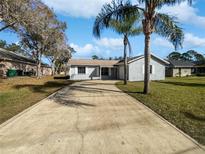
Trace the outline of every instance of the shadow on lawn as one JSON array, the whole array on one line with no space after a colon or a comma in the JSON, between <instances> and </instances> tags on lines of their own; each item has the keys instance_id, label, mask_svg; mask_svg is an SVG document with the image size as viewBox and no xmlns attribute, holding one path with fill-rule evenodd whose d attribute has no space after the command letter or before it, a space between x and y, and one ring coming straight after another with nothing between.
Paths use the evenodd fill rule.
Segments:
<instances>
[{"instance_id":1,"label":"shadow on lawn","mask_svg":"<svg viewBox=\"0 0 205 154\"><path fill-rule=\"evenodd\" d=\"M205 87L205 83L194 83L180 82L175 82L161 81L157 81L160 83L168 84L180 86L184 86L197 87Z\"/></svg>"},{"instance_id":2,"label":"shadow on lawn","mask_svg":"<svg viewBox=\"0 0 205 154\"><path fill-rule=\"evenodd\" d=\"M69 85L73 83L72 81L49 81L41 85L31 84L27 84L15 85L14 88L18 89L25 88L29 88L31 91L39 93L47 93L47 90L50 88L58 88L65 87L63 86Z\"/></svg>"},{"instance_id":3,"label":"shadow on lawn","mask_svg":"<svg viewBox=\"0 0 205 154\"><path fill-rule=\"evenodd\" d=\"M195 115L192 113L186 111L182 111L183 114L188 118L193 120L202 121L200 122L205 122L205 116L199 116Z\"/></svg>"}]
</instances>

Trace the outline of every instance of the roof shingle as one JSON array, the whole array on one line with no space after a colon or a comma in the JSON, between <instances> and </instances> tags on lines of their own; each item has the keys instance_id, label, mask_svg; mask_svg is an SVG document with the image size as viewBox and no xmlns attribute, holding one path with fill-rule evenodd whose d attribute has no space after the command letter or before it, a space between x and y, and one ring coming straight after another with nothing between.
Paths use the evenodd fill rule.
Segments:
<instances>
[{"instance_id":1,"label":"roof shingle","mask_svg":"<svg viewBox=\"0 0 205 154\"><path fill-rule=\"evenodd\" d=\"M0 58L1 60L5 60L14 61L22 63L28 63L34 65L36 65L36 61L33 59L20 55L14 52L10 51L0 48ZM42 66L47 67L49 67L47 64L43 63L42 62Z\"/></svg>"},{"instance_id":2,"label":"roof shingle","mask_svg":"<svg viewBox=\"0 0 205 154\"><path fill-rule=\"evenodd\" d=\"M183 60L168 60L170 64L169 66L178 67L193 67L194 65L192 62Z\"/></svg>"},{"instance_id":3,"label":"roof shingle","mask_svg":"<svg viewBox=\"0 0 205 154\"><path fill-rule=\"evenodd\" d=\"M94 66L103 66L110 67L117 64L119 61L120 60L99 60L83 59L70 59L68 62L69 65L79 65Z\"/></svg>"}]
</instances>

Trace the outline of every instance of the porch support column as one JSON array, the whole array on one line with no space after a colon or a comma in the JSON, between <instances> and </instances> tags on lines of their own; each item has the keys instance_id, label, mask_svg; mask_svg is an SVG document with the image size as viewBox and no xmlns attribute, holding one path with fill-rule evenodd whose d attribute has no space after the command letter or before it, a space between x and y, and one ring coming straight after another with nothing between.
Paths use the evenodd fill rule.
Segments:
<instances>
[{"instance_id":1,"label":"porch support column","mask_svg":"<svg viewBox=\"0 0 205 154\"><path fill-rule=\"evenodd\" d=\"M102 79L101 76L101 66L99 66L99 71L100 79Z\"/></svg>"}]
</instances>

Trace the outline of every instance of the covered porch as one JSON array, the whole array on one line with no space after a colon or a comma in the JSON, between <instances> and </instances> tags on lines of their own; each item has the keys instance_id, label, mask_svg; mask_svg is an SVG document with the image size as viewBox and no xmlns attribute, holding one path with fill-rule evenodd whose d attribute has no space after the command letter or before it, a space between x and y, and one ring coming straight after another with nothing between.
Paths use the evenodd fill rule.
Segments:
<instances>
[{"instance_id":1,"label":"covered porch","mask_svg":"<svg viewBox=\"0 0 205 154\"><path fill-rule=\"evenodd\" d=\"M116 67L100 67L100 78L103 80L114 80L118 79L118 68Z\"/></svg>"}]
</instances>

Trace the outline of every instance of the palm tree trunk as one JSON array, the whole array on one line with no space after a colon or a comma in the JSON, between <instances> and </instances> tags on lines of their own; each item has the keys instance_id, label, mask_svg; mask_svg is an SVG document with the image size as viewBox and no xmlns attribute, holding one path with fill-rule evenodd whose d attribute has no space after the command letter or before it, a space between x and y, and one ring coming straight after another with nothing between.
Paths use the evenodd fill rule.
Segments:
<instances>
[{"instance_id":1,"label":"palm tree trunk","mask_svg":"<svg viewBox=\"0 0 205 154\"><path fill-rule=\"evenodd\" d=\"M128 79L127 74L127 40L125 35L124 40L124 85L128 84L127 83L127 77Z\"/></svg>"},{"instance_id":2,"label":"palm tree trunk","mask_svg":"<svg viewBox=\"0 0 205 154\"><path fill-rule=\"evenodd\" d=\"M144 53L145 61L144 74L145 72L144 77L144 93L147 94L150 92L150 61L151 57L150 50L150 34L148 33L146 34L145 35L145 48Z\"/></svg>"}]
</instances>

